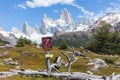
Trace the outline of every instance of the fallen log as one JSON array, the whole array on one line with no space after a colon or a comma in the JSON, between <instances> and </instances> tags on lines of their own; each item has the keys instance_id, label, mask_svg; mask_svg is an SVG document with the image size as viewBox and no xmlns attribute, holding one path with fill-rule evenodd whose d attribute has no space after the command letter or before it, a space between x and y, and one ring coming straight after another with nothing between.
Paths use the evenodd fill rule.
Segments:
<instances>
[{"instance_id":1,"label":"fallen log","mask_svg":"<svg viewBox=\"0 0 120 80\"><path fill-rule=\"evenodd\" d=\"M71 72L66 72L56 73L58 72L55 73L51 72L50 74L44 71L30 70L31 69L27 70L11 70L8 72L0 72L0 78L3 78L15 75L22 74L27 76L30 75L31 76L32 75L36 76L35 75L45 76L52 77L53 76L57 78L64 78L68 79L81 80L120 80L120 75L116 75L114 74L113 76L113 74L110 76L102 76L92 75L84 73L79 72L75 72L69 73Z\"/></svg>"},{"instance_id":2,"label":"fallen log","mask_svg":"<svg viewBox=\"0 0 120 80\"><path fill-rule=\"evenodd\" d=\"M41 71L29 70L22 71L20 70L11 70L14 72L18 72L19 74L28 75L26 76L31 75L37 75L46 76L50 76L48 77L53 76L59 78L73 79L77 79L86 80L104 80L103 76L92 75L84 73L78 72L71 72L73 73L67 72L56 73L58 72L54 73L51 72L50 74L44 71L39 72ZM107 78L107 77L106 76L106 78Z\"/></svg>"}]
</instances>

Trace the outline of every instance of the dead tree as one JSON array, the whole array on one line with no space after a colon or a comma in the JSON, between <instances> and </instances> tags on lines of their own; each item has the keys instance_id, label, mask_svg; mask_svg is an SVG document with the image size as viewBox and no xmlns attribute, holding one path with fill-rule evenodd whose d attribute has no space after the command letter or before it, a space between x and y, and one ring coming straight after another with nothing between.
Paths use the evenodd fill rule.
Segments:
<instances>
[{"instance_id":1,"label":"dead tree","mask_svg":"<svg viewBox=\"0 0 120 80\"><path fill-rule=\"evenodd\" d=\"M75 62L76 58L74 54L71 58L67 55L68 54L62 51L62 54L67 58L68 62L65 66L69 67L67 69L68 72L70 72L71 66L72 63Z\"/></svg>"},{"instance_id":2,"label":"dead tree","mask_svg":"<svg viewBox=\"0 0 120 80\"><path fill-rule=\"evenodd\" d=\"M70 53L74 56L80 56L86 58L84 57L88 57L86 55L80 52L75 50L74 47L69 47L69 49L73 52L68 52Z\"/></svg>"},{"instance_id":3,"label":"dead tree","mask_svg":"<svg viewBox=\"0 0 120 80\"><path fill-rule=\"evenodd\" d=\"M75 56L79 56L86 57L86 55L79 52L74 49L74 47L69 47L69 49L73 52L63 52L62 50L62 54L67 58L68 62L65 66L69 67L67 69L68 72L70 72L71 66L71 64L77 60L77 57ZM73 57L69 57L68 54L71 54L72 56Z\"/></svg>"},{"instance_id":4,"label":"dead tree","mask_svg":"<svg viewBox=\"0 0 120 80\"><path fill-rule=\"evenodd\" d=\"M50 66L51 70L54 70L59 73L60 72L59 69L62 64L63 64L63 59L62 61L60 56L56 57L56 58L52 64ZM45 69L45 71L46 71L46 70Z\"/></svg>"}]
</instances>

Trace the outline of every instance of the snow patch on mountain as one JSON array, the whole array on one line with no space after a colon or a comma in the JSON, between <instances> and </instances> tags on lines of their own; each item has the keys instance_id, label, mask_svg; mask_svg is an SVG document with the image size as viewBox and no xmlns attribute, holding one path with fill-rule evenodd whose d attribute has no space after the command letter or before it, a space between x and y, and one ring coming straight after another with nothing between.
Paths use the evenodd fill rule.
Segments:
<instances>
[{"instance_id":1,"label":"snow patch on mountain","mask_svg":"<svg viewBox=\"0 0 120 80\"><path fill-rule=\"evenodd\" d=\"M32 28L29 26L27 22L25 22L23 26L23 32L28 36L29 36L34 32Z\"/></svg>"},{"instance_id":2,"label":"snow patch on mountain","mask_svg":"<svg viewBox=\"0 0 120 80\"><path fill-rule=\"evenodd\" d=\"M35 25L34 27L34 31L39 34L41 33L39 29L38 25Z\"/></svg>"},{"instance_id":3,"label":"snow patch on mountain","mask_svg":"<svg viewBox=\"0 0 120 80\"><path fill-rule=\"evenodd\" d=\"M15 38L14 34L10 33L12 32L0 31L0 40L2 40L10 43L14 45L16 45L16 36Z\"/></svg>"},{"instance_id":4,"label":"snow patch on mountain","mask_svg":"<svg viewBox=\"0 0 120 80\"><path fill-rule=\"evenodd\" d=\"M86 25L80 23L78 24L77 24L73 31L75 32L76 31L86 31L89 27L90 26Z\"/></svg>"},{"instance_id":5,"label":"snow patch on mountain","mask_svg":"<svg viewBox=\"0 0 120 80\"><path fill-rule=\"evenodd\" d=\"M110 13L108 14L100 20L104 21L107 22L107 23L112 25L112 26L119 22L120 22L120 14Z\"/></svg>"},{"instance_id":6,"label":"snow patch on mountain","mask_svg":"<svg viewBox=\"0 0 120 80\"><path fill-rule=\"evenodd\" d=\"M55 33L53 32L52 32L52 28L53 30L57 25L56 24L52 19L48 18L46 14L44 14L42 21L42 25L40 29L40 32L44 35L50 33ZM54 30L54 31L55 31L56 30Z\"/></svg>"}]
</instances>

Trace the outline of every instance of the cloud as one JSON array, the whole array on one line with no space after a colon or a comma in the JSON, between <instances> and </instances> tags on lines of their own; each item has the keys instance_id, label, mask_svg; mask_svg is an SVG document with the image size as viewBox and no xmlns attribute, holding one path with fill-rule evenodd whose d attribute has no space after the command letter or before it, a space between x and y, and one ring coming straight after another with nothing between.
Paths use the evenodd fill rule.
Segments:
<instances>
[{"instance_id":1,"label":"cloud","mask_svg":"<svg viewBox=\"0 0 120 80\"><path fill-rule=\"evenodd\" d=\"M108 13L120 13L120 7L119 3L120 5L120 0L118 0L116 4L116 2L111 2L107 8L101 11L98 12L100 13L96 13L95 17L96 19L101 17L107 14Z\"/></svg>"},{"instance_id":2,"label":"cloud","mask_svg":"<svg viewBox=\"0 0 120 80\"><path fill-rule=\"evenodd\" d=\"M53 10L53 12L58 13L58 10Z\"/></svg>"},{"instance_id":3,"label":"cloud","mask_svg":"<svg viewBox=\"0 0 120 80\"><path fill-rule=\"evenodd\" d=\"M79 9L80 9L80 12L81 10L83 14L89 16L93 16L94 13L86 10L85 8L75 3L76 0L34 0L30 1L26 1L25 4L21 4L17 5L17 7L25 9L28 7L31 8L44 7L49 7L56 4L63 4L70 5ZM57 10L53 10L53 12L57 13L58 11ZM84 1L86 0L82 0Z\"/></svg>"},{"instance_id":4,"label":"cloud","mask_svg":"<svg viewBox=\"0 0 120 80\"><path fill-rule=\"evenodd\" d=\"M81 10L84 14L89 15L93 15L94 13L86 10L85 8L75 3L75 0L34 0L30 1L26 1L25 4L22 4L16 5L20 8L26 9L27 7L31 8L44 7L49 7L56 4L64 4L73 6ZM54 12L59 12L56 10L54 10ZM85 1L86 0L84 0L84 1Z\"/></svg>"},{"instance_id":5,"label":"cloud","mask_svg":"<svg viewBox=\"0 0 120 80\"><path fill-rule=\"evenodd\" d=\"M115 1L117 2L111 2L107 8L103 10L101 10L97 13L86 10L85 8L75 3L74 3L71 5L79 9L83 12L83 15L84 13L86 17L90 19L93 19L94 17L94 20L97 20L101 17L107 14L108 13L120 13L120 7L119 3L120 5L120 0ZM103 2L103 0L98 0L99 2ZM77 17L81 18L82 17L78 15ZM83 0L83 1L84 1L85 0Z\"/></svg>"},{"instance_id":6,"label":"cloud","mask_svg":"<svg viewBox=\"0 0 120 80\"><path fill-rule=\"evenodd\" d=\"M25 5L23 4L19 4L14 6L17 7L21 9L27 9Z\"/></svg>"},{"instance_id":7,"label":"cloud","mask_svg":"<svg viewBox=\"0 0 120 80\"><path fill-rule=\"evenodd\" d=\"M86 15L87 15L91 16L95 13L87 11L85 8L75 3L75 0L34 0L30 1L26 1L25 4L22 4L16 5L20 8L26 9L27 7L31 8L44 7L49 7L56 4L63 4L70 5L79 9ZM55 12L59 12L56 10L52 11Z\"/></svg>"},{"instance_id":8,"label":"cloud","mask_svg":"<svg viewBox=\"0 0 120 80\"><path fill-rule=\"evenodd\" d=\"M20 4L16 6L23 9L32 8L45 7L49 7L53 5L59 4L70 5L77 8L78 9L84 14L82 15L88 18L92 19L95 18L93 19L98 19L99 18L107 13L120 13L120 7L119 3L120 5L120 0L117 0L117 2L115 1L116 2L111 2L109 6L105 9L100 11L97 13L89 11L82 6L77 3L76 4L76 0L30 0L32 1L29 0L25 2L23 3L25 4ZM58 13L58 11L57 10L53 10L53 12ZM98 0L99 2L103 2L105 0ZM88 1L86 0L79 0L82 1Z\"/></svg>"},{"instance_id":9,"label":"cloud","mask_svg":"<svg viewBox=\"0 0 120 80\"><path fill-rule=\"evenodd\" d=\"M74 3L74 4L71 5L79 9L83 12L83 15L84 13L86 17L90 19L94 19L94 21L95 21L102 17L103 16L104 16L108 13L120 13L120 7L119 3L120 5L120 0L117 0L117 2L111 2L108 7L103 10L101 10L97 13L86 10L85 8L79 5ZM80 18L83 16L80 15L79 17L79 15L76 17ZM104 0L98 0L102 2Z\"/></svg>"},{"instance_id":10,"label":"cloud","mask_svg":"<svg viewBox=\"0 0 120 80\"><path fill-rule=\"evenodd\" d=\"M17 6L24 9L27 7L32 8L43 7L47 7L57 4L68 4L68 5L72 4L75 0L34 0L30 1L26 1L25 4L21 4Z\"/></svg>"},{"instance_id":11,"label":"cloud","mask_svg":"<svg viewBox=\"0 0 120 80\"><path fill-rule=\"evenodd\" d=\"M79 11L83 11L82 12L85 16L91 18L89 17L93 17L94 13L95 12L91 12L87 10L83 7L75 3L72 3L71 5L79 9L81 10Z\"/></svg>"},{"instance_id":12,"label":"cloud","mask_svg":"<svg viewBox=\"0 0 120 80\"><path fill-rule=\"evenodd\" d=\"M84 17L81 15L76 16L79 18L80 18Z\"/></svg>"},{"instance_id":13,"label":"cloud","mask_svg":"<svg viewBox=\"0 0 120 80\"><path fill-rule=\"evenodd\" d=\"M120 2L116 3L114 2L112 2L110 3L111 7L108 7L106 10L107 13L120 13Z\"/></svg>"},{"instance_id":14,"label":"cloud","mask_svg":"<svg viewBox=\"0 0 120 80\"><path fill-rule=\"evenodd\" d=\"M34 0L30 1L26 1L25 4L21 4L17 5L17 7L25 9L29 7L29 8L33 8L44 7L49 7L53 5L60 4L70 5L77 8L78 9L84 14L84 16L88 17L92 17L94 14L94 12L91 12L87 10L83 7L82 6L75 3L77 1L75 0ZM53 10L53 12L58 13L58 11L57 10ZM83 1L88 1L86 0L80 0Z\"/></svg>"}]
</instances>

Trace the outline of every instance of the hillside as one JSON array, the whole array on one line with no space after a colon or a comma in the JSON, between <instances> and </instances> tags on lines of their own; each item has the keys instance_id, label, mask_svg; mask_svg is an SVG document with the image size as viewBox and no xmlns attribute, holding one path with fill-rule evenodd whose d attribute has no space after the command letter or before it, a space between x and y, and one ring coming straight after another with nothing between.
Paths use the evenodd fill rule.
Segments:
<instances>
[{"instance_id":1,"label":"hillside","mask_svg":"<svg viewBox=\"0 0 120 80\"><path fill-rule=\"evenodd\" d=\"M26 69L41 70L45 70L45 51L41 50L43 49L38 49L32 46L27 46L23 47L16 47L12 49L0 49L0 54L2 54L2 53L7 51L10 52L6 55L0 57L0 71L9 71L11 69L16 69L15 65L5 64L3 62L4 59L11 58L14 60L12 61L16 61L20 64L21 64L23 65L19 68L22 69ZM107 63L109 67L105 68L100 68L100 70L96 72L97 71L94 71L90 70L90 66L88 65L89 61L89 60L82 58L84 57L77 56L78 60L71 65L71 72L82 72L87 73L87 71L91 71L93 74L100 75L105 75L110 76L114 71L116 74L120 74L120 70L119 68L115 68L116 64L111 63L109 62ZM97 58L104 59L102 60L108 59L109 61L109 59L113 61L115 61L115 63L119 63L120 59L120 56L116 55L112 56L114 55L99 55L92 52L87 52L84 50L80 48L78 48L75 50L82 51L83 54L85 54L92 59ZM51 58L51 63L53 63L53 62L57 56L61 56L64 61L65 59L65 62L67 62L66 58L62 53L61 55L61 50L57 50L59 49L54 47L52 51L51 49L51 54L53 54L54 55L52 59ZM19 76L12 76L7 79L11 80L15 80L13 79L16 78L20 80L24 80L25 79L30 80L35 77L31 77L23 76L17 75ZM65 72L66 72L67 68L68 67L62 66L61 65L60 71ZM37 80L37 79L44 80L43 76L38 78L34 78ZM54 78L49 78L46 80L52 80L56 78ZM67 50L65 51L69 51L71 50Z\"/></svg>"},{"instance_id":2,"label":"hillside","mask_svg":"<svg viewBox=\"0 0 120 80\"><path fill-rule=\"evenodd\" d=\"M56 46L60 46L61 43L59 43L65 40L69 46L71 46L78 47L83 46L88 42L91 40L91 34L87 33L84 31L85 32L81 31L82 32L79 31L77 32L71 32L59 34L59 33L53 36L53 45Z\"/></svg>"}]
</instances>

